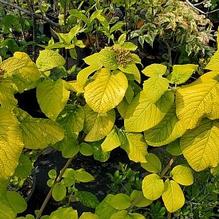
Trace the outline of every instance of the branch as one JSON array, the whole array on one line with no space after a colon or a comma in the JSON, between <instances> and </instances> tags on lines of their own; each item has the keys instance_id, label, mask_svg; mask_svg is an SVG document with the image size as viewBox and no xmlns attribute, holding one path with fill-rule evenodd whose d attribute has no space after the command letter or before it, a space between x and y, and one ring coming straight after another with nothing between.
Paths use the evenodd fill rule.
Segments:
<instances>
[{"instance_id":1,"label":"branch","mask_svg":"<svg viewBox=\"0 0 219 219\"><path fill-rule=\"evenodd\" d=\"M36 216L36 219L40 219L41 216L51 197L52 195L52 189L54 185L60 182L65 171L69 166L71 163L73 159L74 158L70 158L70 160L69 158L65 165L61 170L59 174L55 180L55 183L54 181L53 185L49 191L45 199L44 200L43 205L42 203L41 207Z\"/></svg>"},{"instance_id":2,"label":"branch","mask_svg":"<svg viewBox=\"0 0 219 219\"><path fill-rule=\"evenodd\" d=\"M198 4L197 2L197 4L193 4L188 0L184 1L191 7L195 10L202 14L206 15L214 13L219 11L219 9L217 9L207 12L205 12L195 6L199 5ZM199 4L206 2L204 1Z\"/></svg>"},{"instance_id":3,"label":"branch","mask_svg":"<svg viewBox=\"0 0 219 219\"><path fill-rule=\"evenodd\" d=\"M202 14L205 14L206 16L206 13L193 5L189 0L184 1L191 7L195 10Z\"/></svg>"},{"instance_id":4,"label":"branch","mask_svg":"<svg viewBox=\"0 0 219 219\"><path fill-rule=\"evenodd\" d=\"M37 14L33 13L32 12L25 9L21 7L16 4L13 4L8 2L4 0L0 0L0 4L1 3L4 5L8 6L12 8L19 9L17 10L21 11L26 14L30 16L33 16L39 19L41 19L53 25L54 26L58 27L59 25L58 23L54 22L47 17L41 14Z\"/></svg>"}]
</instances>

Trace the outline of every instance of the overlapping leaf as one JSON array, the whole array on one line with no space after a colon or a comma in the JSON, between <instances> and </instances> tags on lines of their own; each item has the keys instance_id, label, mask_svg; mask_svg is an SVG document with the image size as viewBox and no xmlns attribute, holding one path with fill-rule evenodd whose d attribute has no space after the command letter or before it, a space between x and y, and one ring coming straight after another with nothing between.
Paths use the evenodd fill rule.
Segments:
<instances>
[{"instance_id":1,"label":"overlapping leaf","mask_svg":"<svg viewBox=\"0 0 219 219\"><path fill-rule=\"evenodd\" d=\"M122 100L128 87L128 81L126 77L123 73L119 71L111 73L109 70L105 69L101 69L98 73L94 81L88 84L85 88L84 96L87 103L94 111L100 113L104 113L112 109L118 105Z\"/></svg>"},{"instance_id":2,"label":"overlapping leaf","mask_svg":"<svg viewBox=\"0 0 219 219\"><path fill-rule=\"evenodd\" d=\"M130 132L139 132L147 130L157 125L164 117L169 110L172 104L173 104L174 98L173 93L168 91L163 94L160 99L156 102L152 102L150 96L147 95L149 91L145 92L146 91L142 91L140 94L136 96L132 102L128 107L128 109L125 115L125 119L124 121L125 125L125 129Z\"/></svg>"},{"instance_id":3,"label":"overlapping leaf","mask_svg":"<svg viewBox=\"0 0 219 219\"><path fill-rule=\"evenodd\" d=\"M176 112L177 116L181 121L182 124L184 128L189 129L190 129L194 128L203 116L207 115L211 116L217 114L217 106L215 109L215 103L219 102L218 101L219 89L218 82L215 80L210 80L202 82L200 79L199 81L198 81L192 85L183 88L179 88L177 91L176 96Z\"/></svg>"},{"instance_id":4,"label":"overlapping leaf","mask_svg":"<svg viewBox=\"0 0 219 219\"><path fill-rule=\"evenodd\" d=\"M164 191L162 195L162 197L164 204L168 211L172 213L173 212L177 211L178 209L182 208L185 202L185 198L182 190L178 184L178 183L172 180L168 180L166 181L165 182L165 187Z\"/></svg>"},{"instance_id":5,"label":"overlapping leaf","mask_svg":"<svg viewBox=\"0 0 219 219\"><path fill-rule=\"evenodd\" d=\"M56 80L58 81L46 80L44 81L39 84L37 88L37 100L43 113L49 118L53 120L57 120L56 119L59 114L64 108L69 98L70 93L71 92L66 89L66 85L64 80L60 79Z\"/></svg>"},{"instance_id":6,"label":"overlapping leaf","mask_svg":"<svg viewBox=\"0 0 219 219\"><path fill-rule=\"evenodd\" d=\"M15 52L13 56L13 57L7 59L0 64L0 68L3 72L5 77L10 78L16 85L19 91L23 91L25 89L29 89L35 86L36 80L37 82L40 77L40 73L36 65L30 58L26 53L20 52Z\"/></svg>"},{"instance_id":7,"label":"overlapping leaf","mask_svg":"<svg viewBox=\"0 0 219 219\"><path fill-rule=\"evenodd\" d=\"M168 144L178 138L182 136L186 130L185 128L179 119L177 118L175 110L175 106L173 105L170 110L165 116L161 122L157 125L151 129L148 130L144 132L145 138L147 143L152 146L162 146Z\"/></svg>"},{"instance_id":8,"label":"overlapping leaf","mask_svg":"<svg viewBox=\"0 0 219 219\"><path fill-rule=\"evenodd\" d=\"M8 110L1 108L0 109L0 180L4 180L11 176L12 176L18 163L19 158L24 145L23 144L22 138L22 134L20 130L18 121L14 115Z\"/></svg>"},{"instance_id":9,"label":"overlapping leaf","mask_svg":"<svg viewBox=\"0 0 219 219\"><path fill-rule=\"evenodd\" d=\"M112 110L106 113L102 114L97 113L93 111L87 106L86 105L84 109L85 111L85 128L84 130L87 134L85 138L85 141L91 142L93 141L97 141L104 138L105 136L109 134L112 129L114 125L115 119L115 112L116 111Z\"/></svg>"},{"instance_id":10,"label":"overlapping leaf","mask_svg":"<svg viewBox=\"0 0 219 219\"><path fill-rule=\"evenodd\" d=\"M126 136L127 140L126 144L122 145L122 148L125 149L128 154L129 159L135 162L139 162L144 163L146 162L145 156L147 153L147 145L144 139L142 134L140 133L127 133Z\"/></svg>"},{"instance_id":11,"label":"overlapping leaf","mask_svg":"<svg viewBox=\"0 0 219 219\"><path fill-rule=\"evenodd\" d=\"M61 141L64 137L64 132L62 128L56 123L55 122L48 119L34 118L29 115L25 112L24 111L20 111L18 117L18 118L20 122L20 126L22 134L24 145L26 148L35 149L41 149L46 147L51 144L51 145L57 143L55 142Z\"/></svg>"},{"instance_id":12,"label":"overlapping leaf","mask_svg":"<svg viewBox=\"0 0 219 219\"><path fill-rule=\"evenodd\" d=\"M216 167L219 163L219 144L218 140L219 132L219 123L217 120L213 121L206 119L204 119L198 127L185 133L185 134L181 139L181 148L184 156L190 165L194 170L199 171L203 170L209 167Z\"/></svg>"}]
</instances>

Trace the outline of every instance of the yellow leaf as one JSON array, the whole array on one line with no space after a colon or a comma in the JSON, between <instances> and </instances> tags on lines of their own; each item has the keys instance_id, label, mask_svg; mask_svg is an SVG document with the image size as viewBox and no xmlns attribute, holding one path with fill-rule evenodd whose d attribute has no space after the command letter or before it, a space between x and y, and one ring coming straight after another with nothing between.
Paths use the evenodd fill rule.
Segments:
<instances>
[{"instance_id":1,"label":"yellow leaf","mask_svg":"<svg viewBox=\"0 0 219 219\"><path fill-rule=\"evenodd\" d=\"M198 65L190 64L185 64L183 65L175 65L173 66L173 70L169 76L168 78L171 82L172 83L177 84L181 84L186 82L197 69L198 67Z\"/></svg>"},{"instance_id":2,"label":"yellow leaf","mask_svg":"<svg viewBox=\"0 0 219 219\"><path fill-rule=\"evenodd\" d=\"M116 129L113 129L106 137L102 144L101 145L103 151L106 152L111 151L116 148L120 146L121 143L118 134L117 136L117 132Z\"/></svg>"},{"instance_id":3,"label":"yellow leaf","mask_svg":"<svg viewBox=\"0 0 219 219\"><path fill-rule=\"evenodd\" d=\"M125 121L124 119L125 129L129 132L141 132L149 129L157 125L164 117L169 110L174 101L174 97L173 93L168 91L169 92L164 93L161 97L156 103L152 102L150 97L148 97L147 92L142 91L139 95L136 96L130 105L129 105L125 115Z\"/></svg>"},{"instance_id":4,"label":"yellow leaf","mask_svg":"<svg viewBox=\"0 0 219 219\"><path fill-rule=\"evenodd\" d=\"M23 140L25 148L34 149L42 149L46 147L51 144L52 145L60 141L64 138L64 132L62 128L55 122L48 119L36 118L31 117L29 114L24 111L20 110L18 118L20 123L20 126L22 133Z\"/></svg>"},{"instance_id":5,"label":"yellow leaf","mask_svg":"<svg viewBox=\"0 0 219 219\"><path fill-rule=\"evenodd\" d=\"M66 89L77 93L78 94L83 93L84 91L84 86L77 81L78 80L74 80L72 81L67 81L66 84Z\"/></svg>"},{"instance_id":6,"label":"yellow leaf","mask_svg":"<svg viewBox=\"0 0 219 219\"><path fill-rule=\"evenodd\" d=\"M123 73L119 71L111 72L107 69L101 69L98 73L94 81L88 84L85 88L84 96L87 104L92 108L95 112L104 113L112 109L118 105L122 100L128 87L128 81L126 77Z\"/></svg>"},{"instance_id":7,"label":"yellow leaf","mask_svg":"<svg viewBox=\"0 0 219 219\"><path fill-rule=\"evenodd\" d=\"M70 91L67 90L66 87L65 81L61 79L56 80L58 81L46 80L45 80L38 85L36 94L37 98L37 100L43 113L49 118L53 120L57 120L56 119L59 114L64 108L68 100L70 95Z\"/></svg>"},{"instance_id":8,"label":"yellow leaf","mask_svg":"<svg viewBox=\"0 0 219 219\"><path fill-rule=\"evenodd\" d=\"M175 181L171 180L167 180L166 182L165 180L165 187L164 191L162 195L162 199L167 210L171 213L177 211L178 209L182 208L185 202L185 198L182 190L179 185Z\"/></svg>"},{"instance_id":9,"label":"yellow leaf","mask_svg":"<svg viewBox=\"0 0 219 219\"><path fill-rule=\"evenodd\" d=\"M150 200L155 200L159 198L163 193L164 189L164 183L162 179L156 174L150 174L146 176L145 176L142 182L142 190L145 197Z\"/></svg>"},{"instance_id":10,"label":"yellow leaf","mask_svg":"<svg viewBox=\"0 0 219 219\"><path fill-rule=\"evenodd\" d=\"M92 66L89 66L81 70L77 75L77 82L81 87L85 87L83 86L85 85L87 81L89 76L93 73L99 69L99 68L100 67L96 66L90 65Z\"/></svg>"},{"instance_id":11,"label":"yellow leaf","mask_svg":"<svg viewBox=\"0 0 219 219\"><path fill-rule=\"evenodd\" d=\"M185 133L186 134L182 136L181 141L181 148L184 156L188 162L189 164L194 170L199 171L203 170L209 167L216 167L219 163L219 143L218 139L219 133L219 123L216 119L216 121L212 121L207 119L204 119L198 127Z\"/></svg>"},{"instance_id":12,"label":"yellow leaf","mask_svg":"<svg viewBox=\"0 0 219 219\"><path fill-rule=\"evenodd\" d=\"M26 53L20 52L15 52L13 56L13 57L7 59L0 64L0 69L3 70L4 76L11 78L12 80L16 85L19 90L19 91L23 91L25 89L29 89L33 88L36 84L35 84L39 79L41 75L36 65L30 58Z\"/></svg>"},{"instance_id":13,"label":"yellow leaf","mask_svg":"<svg viewBox=\"0 0 219 219\"><path fill-rule=\"evenodd\" d=\"M85 141L91 142L100 140L104 138L105 136L109 134L112 129L114 125L115 119L115 111L113 110L109 111L109 112L102 114L97 113L93 111L87 106L84 108L85 112L85 131L87 134L85 138Z\"/></svg>"},{"instance_id":14,"label":"yellow leaf","mask_svg":"<svg viewBox=\"0 0 219 219\"><path fill-rule=\"evenodd\" d=\"M171 173L173 180L174 180L178 183L185 186L188 186L193 184L193 176L192 172L190 168L184 165L178 165L176 166L172 169Z\"/></svg>"},{"instance_id":15,"label":"yellow leaf","mask_svg":"<svg viewBox=\"0 0 219 219\"><path fill-rule=\"evenodd\" d=\"M99 219L98 215L94 214L90 212L83 212L79 219Z\"/></svg>"},{"instance_id":16,"label":"yellow leaf","mask_svg":"<svg viewBox=\"0 0 219 219\"><path fill-rule=\"evenodd\" d=\"M56 67L63 66L65 64L65 60L58 52L51 50L46 49L46 50L41 50L39 56L36 61L37 66L40 70L41 71L47 71L52 69Z\"/></svg>"},{"instance_id":17,"label":"yellow leaf","mask_svg":"<svg viewBox=\"0 0 219 219\"><path fill-rule=\"evenodd\" d=\"M209 62L205 68L206 69L214 71L219 71L219 64L218 66L219 60L219 50L217 50L213 56L211 58Z\"/></svg>"},{"instance_id":18,"label":"yellow leaf","mask_svg":"<svg viewBox=\"0 0 219 219\"><path fill-rule=\"evenodd\" d=\"M159 77L165 74L167 69L168 68L164 65L160 64L152 64L148 66L142 70L142 73L147 76L150 77Z\"/></svg>"},{"instance_id":19,"label":"yellow leaf","mask_svg":"<svg viewBox=\"0 0 219 219\"><path fill-rule=\"evenodd\" d=\"M187 129L191 129L194 128L202 117L207 114L210 116L216 113L214 107L215 102L217 102L217 98L219 94L219 89L218 82L214 80L209 80L207 81L195 83L192 85L187 86L183 88L179 88L177 91L176 96L176 111L177 117L181 120L183 127Z\"/></svg>"},{"instance_id":20,"label":"yellow leaf","mask_svg":"<svg viewBox=\"0 0 219 219\"><path fill-rule=\"evenodd\" d=\"M0 109L0 180L5 180L9 177L12 176L18 163L19 158L23 148L22 135L19 126L19 124L15 116L8 110L1 108Z\"/></svg>"},{"instance_id":21,"label":"yellow leaf","mask_svg":"<svg viewBox=\"0 0 219 219\"><path fill-rule=\"evenodd\" d=\"M159 100L160 97L168 90L169 82L166 78L158 77L152 77L145 81L144 82L143 87L143 91L149 100L154 103Z\"/></svg>"},{"instance_id":22,"label":"yellow leaf","mask_svg":"<svg viewBox=\"0 0 219 219\"><path fill-rule=\"evenodd\" d=\"M121 147L128 153L128 155L129 159L135 162L138 162L145 163L146 161L145 157L147 153L147 146L146 142L145 142L142 134L138 133L134 134L135 133L128 133L126 134L127 140L127 144Z\"/></svg>"}]
</instances>

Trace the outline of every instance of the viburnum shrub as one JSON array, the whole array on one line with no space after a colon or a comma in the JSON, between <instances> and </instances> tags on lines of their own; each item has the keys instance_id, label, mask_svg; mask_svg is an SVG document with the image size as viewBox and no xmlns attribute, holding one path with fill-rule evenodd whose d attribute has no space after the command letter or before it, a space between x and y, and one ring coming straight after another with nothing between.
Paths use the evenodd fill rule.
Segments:
<instances>
[{"instance_id":1,"label":"viburnum shrub","mask_svg":"<svg viewBox=\"0 0 219 219\"><path fill-rule=\"evenodd\" d=\"M11 219L26 209L27 205L24 199L18 192L8 190L8 185L13 177L25 175L27 151L42 150L50 145L61 152L64 158L69 158L66 164L60 172L50 170L48 184L51 188L40 210L36 212L36 218L50 219L61 218L70 218L75 219L79 217L77 211L72 209L69 202L49 215L41 216L46 205L51 197L56 201L62 201L67 195L72 194L82 202L86 202L86 197L93 200L88 206L95 209L95 213L85 212L79 218L108 219L128 218L141 219L146 217L136 212L136 207L146 207L156 200L161 198L168 212L172 213L183 207L185 202L184 187L193 185L193 173L210 168L215 175L218 171L219 155L219 72L219 49L213 56L205 68L206 72L194 81L191 77L200 67L194 64L175 65L169 70L165 65L156 63L147 66L140 72L136 64L141 64L141 60L134 52L137 48L134 44L125 41L126 37L123 33L114 46L105 48L85 58L86 67L78 73L74 81L65 80L65 59L56 51L48 49L41 51L35 64L26 53L15 52L13 56L3 61L0 65L1 76L0 81L0 192L0 212L1 218ZM97 160L104 162L109 158L111 151L119 147L126 152L129 159L145 169L145 176L142 182L142 191L135 190L129 195L121 193L115 195L109 194L99 203L92 194L75 190L75 184L93 181L94 177L83 169L75 170L69 167L73 159L79 153L85 156L92 156ZM18 102L14 95L34 88L36 89L36 97L41 110L47 118L35 118L19 107ZM162 157L163 151L168 151L169 157ZM32 214L21 218L35 218ZM158 152L157 147L163 147L162 153Z\"/></svg>"}]
</instances>

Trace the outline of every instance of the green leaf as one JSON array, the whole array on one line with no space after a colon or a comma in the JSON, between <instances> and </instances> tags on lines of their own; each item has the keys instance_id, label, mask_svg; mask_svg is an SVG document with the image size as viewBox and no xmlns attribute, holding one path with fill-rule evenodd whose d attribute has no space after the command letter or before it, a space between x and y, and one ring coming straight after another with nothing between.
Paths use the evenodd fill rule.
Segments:
<instances>
[{"instance_id":1,"label":"green leaf","mask_svg":"<svg viewBox=\"0 0 219 219\"><path fill-rule=\"evenodd\" d=\"M167 210L171 213L172 213L183 207L183 206L185 202L185 198L182 190L179 185L175 181L171 180L167 180L166 182L165 180L165 187L164 191L162 195L162 199Z\"/></svg>"},{"instance_id":2,"label":"green leaf","mask_svg":"<svg viewBox=\"0 0 219 219\"><path fill-rule=\"evenodd\" d=\"M75 170L71 168L66 168L66 169L63 175L63 181L65 186L68 187L69 187L75 184Z\"/></svg>"},{"instance_id":3,"label":"green leaf","mask_svg":"<svg viewBox=\"0 0 219 219\"><path fill-rule=\"evenodd\" d=\"M109 194L108 194L98 206L96 207L95 212L99 217L99 219L110 219L111 215L112 215L116 212L118 211L109 204L109 203L112 198L113 198L113 195Z\"/></svg>"},{"instance_id":4,"label":"green leaf","mask_svg":"<svg viewBox=\"0 0 219 219\"><path fill-rule=\"evenodd\" d=\"M110 34L116 31L121 30L121 29L125 24L125 22L121 21L117 21L119 22L115 22L117 23L113 25L110 29Z\"/></svg>"},{"instance_id":5,"label":"green leaf","mask_svg":"<svg viewBox=\"0 0 219 219\"><path fill-rule=\"evenodd\" d=\"M101 145L103 151L106 152L111 151L116 148L120 146L121 143L119 137L118 137L116 129L112 129L112 131L107 135L105 139Z\"/></svg>"},{"instance_id":6,"label":"green leaf","mask_svg":"<svg viewBox=\"0 0 219 219\"><path fill-rule=\"evenodd\" d=\"M123 210L119 211L113 214L110 218L111 219L130 219L132 218L128 216L128 212L126 210Z\"/></svg>"},{"instance_id":7,"label":"green leaf","mask_svg":"<svg viewBox=\"0 0 219 219\"><path fill-rule=\"evenodd\" d=\"M60 183L56 183L52 189L52 197L53 197L55 201L59 201L63 200L66 196L67 191L65 185L64 185Z\"/></svg>"},{"instance_id":8,"label":"green leaf","mask_svg":"<svg viewBox=\"0 0 219 219\"><path fill-rule=\"evenodd\" d=\"M78 136L74 133L70 133L70 131L66 131L64 139L53 146L54 147L61 151L64 158L71 158L75 156L79 151L80 148L78 143L77 138Z\"/></svg>"},{"instance_id":9,"label":"green leaf","mask_svg":"<svg viewBox=\"0 0 219 219\"><path fill-rule=\"evenodd\" d=\"M126 49L130 51L134 51L138 48L134 43L130 42L124 42L122 46L122 48Z\"/></svg>"},{"instance_id":10,"label":"green leaf","mask_svg":"<svg viewBox=\"0 0 219 219\"><path fill-rule=\"evenodd\" d=\"M186 64L182 65L175 65L173 66L173 70L169 76L168 75L168 79L172 82L171 83L177 84L181 84L186 82L197 69L198 67L198 65L190 64Z\"/></svg>"},{"instance_id":11,"label":"green leaf","mask_svg":"<svg viewBox=\"0 0 219 219\"><path fill-rule=\"evenodd\" d=\"M64 218L62 219L66 218L73 219L78 219L78 214L76 210L75 210L70 207L66 208L59 208L55 211L53 211L49 217L49 219L61 219Z\"/></svg>"},{"instance_id":12,"label":"green leaf","mask_svg":"<svg viewBox=\"0 0 219 219\"><path fill-rule=\"evenodd\" d=\"M176 139L176 140L167 145L166 150L167 152L174 156L178 156L182 154L182 151L180 145L180 139Z\"/></svg>"},{"instance_id":13,"label":"green leaf","mask_svg":"<svg viewBox=\"0 0 219 219\"><path fill-rule=\"evenodd\" d=\"M32 162L29 157L28 155L22 154L21 155L19 159L18 165L15 171L14 175L18 177L24 178L28 177L31 173L33 166L32 167Z\"/></svg>"},{"instance_id":14,"label":"green leaf","mask_svg":"<svg viewBox=\"0 0 219 219\"><path fill-rule=\"evenodd\" d=\"M56 179L57 175L57 171L55 169L51 169L48 173L48 176L52 179Z\"/></svg>"},{"instance_id":15,"label":"green leaf","mask_svg":"<svg viewBox=\"0 0 219 219\"><path fill-rule=\"evenodd\" d=\"M14 191L7 191L6 195L7 199L10 204L10 205L15 212L17 213L21 213L25 211L27 207L27 204L24 198L18 193Z\"/></svg>"},{"instance_id":16,"label":"green leaf","mask_svg":"<svg viewBox=\"0 0 219 219\"><path fill-rule=\"evenodd\" d=\"M87 172L83 169L77 169L79 170L75 170L74 175L76 180L79 182L87 183L88 182L94 181L95 179L91 174Z\"/></svg>"},{"instance_id":17,"label":"green leaf","mask_svg":"<svg viewBox=\"0 0 219 219\"><path fill-rule=\"evenodd\" d=\"M0 180L5 180L9 177L12 176L17 166L19 158L23 148L22 134L20 130L18 121L14 115L8 110L4 109L0 107Z\"/></svg>"},{"instance_id":18,"label":"green leaf","mask_svg":"<svg viewBox=\"0 0 219 219\"><path fill-rule=\"evenodd\" d=\"M97 215L90 212L83 212L79 219L99 219L99 217Z\"/></svg>"},{"instance_id":19,"label":"green leaf","mask_svg":"<svg viewBox=\"0 0 219 219\"><path fill-rule=\"evenodd\" d=\"M64 133L62 128L56 123L55 122L48 119L34 118L32 117L24 111L20 111L18 117L18 118L20 122L20 126L25 147L27 148L34 149L41 149L46 147L51 144L52 145L60 141L64 138Z\"/></svg>"},{"instance_id":20,"label":"green leaf","mask_svg":"<svg viewBox=\"0 0 219 219\"><path fill-rule=\"evenodd\" d=\"M196 171L200 171L205 169L209 167L216 167L219 163L219 144L218 140L219 132L219 124L217 120L213 121L206 119L204 119L199 125L198 127L185 133L186 134L182 137L180 142L182 151L184 156L188 162L191 167Z\"/></svg>"},{"instance_id":21,"label":"green leaf","mask_svg":"<svg viewBox=\"0 0 219 219\"><path fill-rule=\"evenodd\" d=\"M104 138L107 134L109 134L112 129L114 125L115 119L115 112L116 111L112 110L106 113L102 114L97 113L93 111L87 106L86 105L84 109L85 111L85 126L84 130L87 134L85 138L85 141L91 142L100 140Z\"/></svg>"},{"instance_id":22,"label":"green leaf","mask_svg":"<svg viewBox=\"0 0 219 219\"><path fill-rule=\"evenodd\" d=\"M145 158L146 159L146 163L142 163L141 166L142 167L149 172L154 173L159 173L161 171L161 167L162 168L160 159L154 154L152 153L148 153Z\"/></svg>"},{"instance_id":23,"label":"green leaf","mask_svg":"<svg viewBox=\"0 0 219 219\"><path fill-rule=\"evenodd\" d=\"M20 52L15 52L13 57L9 58L1 63L0 65L0 69L3 70L4 76L11 79L15 84L20 92L24 90L25 89L29 89L35 87L36 83L36 81L38 81L40 77L40 73L36 65L30 58L26 53Z\"/></svg>"},{"instance_id":24,"label":"green leaf","mask_svg":"<svg viewBox=\"0 0 219 219\"><path fill-rule=\"evenodd\" d=\"M140 208L149 206L152 202L152 201L145 198L142 191L139 191L135 190L131 193L130 198L132 205L133 205Z\"/></svg>"},{"instance_id":25,"label":"green leaf","mask_svg":"<svg viewBox=\"0 0 219 219\"><path fill-rule=\"evenodd\" d=\"M165 74L167 69L168 68L164 65L160 64L152 64L148 66L143 69L142 72L143 74L149 77L159 77Z\"/></svg>"},{"instance_id":26,"label":"green leaf","mask_svg":"<svg viewBox=\"0 0 219 219\"><path fill-rule=\"evenodd\" d=\"M128 74L129 74L133 75L135 80L139 83L141 82L141 77L140 72L135 63L128 63L127 65L123 66L122 65L118 67L119 69L120 70L125 73Z\"/></svg>"},{"instance_id":27,"label":"green leaf","mask_svg":"<svg viewBox=\"0 0 219 219\"><path fill-rule=\"evenodd\" d=\"M147 143L151 146L162 146L168 144L176 139L180 137L184 134L186 130L181 121L177 118L176 113L175 105L173 105L159 124L158 124L154 127L144 132L144 135Z\"/></svg>"},{"instance_id":28,"label":"green leaf","mask_svg":"<svg viewBox=\"0 0 219 219\"><path fill-rule=\"evenodd\" d=\"M127 111L125 115L125 121L124 119L125 127L126 131L133 132L141 132L149 129L157 125L164 117L169 110L172 105L174 100L174 96L172 92L167 91L169 92L164 93L161 97L156 103L152 102L150 97L147 96L148 92L142 91L139 96L138 94L129 106Z\"/></svg>"},{"instance_id":29,"label":"green leaf","mask_svg":"<svg viewBox=\"0 0 219 219\"><path fill-rule=\"evenodd\" d=\"M53 120L57 120L56 119L59 114L64 108L68 100L70 95L70 91L66 90L65 86L65 81L61 79L56 80L58 81L45 80L38 85L37 90L37 100L43 113L49 118Z\"/></svg>"},{"instance_id":30,"label":"green leaf","mask_svg":"<svg viewBox=\"0 0 219 219\"><path fill-rule=\"evenodd\" d=\"M116 107L122 100L128 87L128 81L126 77L123 73L118 71L118 72L111 73L109 70L105 69L101 69L98 73L94 81L88 84L85 88L84 96L87 103L95 112L104 113Z\"/></svg>"},{"instance_id":31,"label":"green leaf","mask_svg":"<svg viewBox=\"0 0 219 219\"><path fill-rule=\"evenodd\" d=\"M102 162L106 162L110 157L110 152L104 152L101 147L101 141L97 142L90 143L92 144L93 152L93 156L95 160Z\"/></svg>"},{"instance_id":32,"label":"green leaf","mask_svg":"<svg viewBox=\"0 0 219 219\"><path fill-rule=\"evenodd\" d=\"M39 56L36 61L37 66L40 70L41 71L47 71L57 67L63 66L65 64L65 60L58 52L51 50L43 50L42 52L41 50Z\"/></svg>"},{"instance_id":33,"label":"green leaf","mask_svg":"<svg viewBox=\"0 0 219 219\"><path fill-rule=\"evenodd\" d=\"M11 207L9 202L8 204L8 201L4 198L6 197L0 196L0 218L5 219L12 219L16 218L16 212L14 212L14 211Z\"/></svg>"},{"instance_id":34,"label":"green leaf","mask_svg":"<svg viewBox=\"0 0 219 219\"><path fill-rule=\"evenodd\" d=\"M93 149L90 144L83 142L80 144L80 153L85 156L91 156L93 153Z\"/></svg>"},{"instance_id":35,"label":"green leaf","mask_svg":"<svg viewBox=\"0 0 219 219\"><path fill-rule=\"evenodd\" d=\"M112 207L118 210L123 210L129 208L131 205L131 201L129 196L125 194L121 193L114 195L108 202Z\"/></svg>"},{"instance_id":36,"label":"green leaf","mask_svg":"<svg viewBox=\"0 0 219 219\"><path fill-rule=\"evenodd\" d=\"M71 105L72 104L67 104L65 108L58 118L57 121L67 130L72 133L77 132L79 132L83 130L84 124L85 114L84 116L84 111L83 107L79 106Z\"/></svg>"},{"instance_id":37,"label":"green leaf","mask_svg":"<svg viewBox=\"0 0 219 219\"><path fill-rule=\"evenodd\" d=\"M213 115L214 113L218 114L217 111L217 107L215 110L214 106L217 101L218 94L219 91L218 82L214 80L203 81L198 81L192 85L187 86L183 88L179 88L176 93L176 112L177 116L181 121L183 127L187 129L191 129L195 127L201 118L206 115Z\"/></svg>"},{"instance_id":38,"label":"green leaf","mask_svg":"<svg viewBox=\"0 0 219 219\"><path fill-rule=\"evenodd\" d=\"M121 45L123 45L126 40L127 35L125 34L127 33L124 33L120 35L118 39L118 43Z\"/></svg>"},{"instance_id":39,"label":"green leaf","mask_svg":"<svg viewBox=\"0 0 219 219\"><path fill-rule=\"evenodd\" d=\"M147 153L147 145L144 139L142 134L140 133L126 133L127 143L124 145L122 145L122 148L127 152L129 159L135 162L138 162L145 163L146 161L145 157Z\"/></svg>"},{"instance_id":40,"label":"green leaf","mask_svg":"<svg viewBox=\"0 0 219 219\"><path fill-rule=\"evenodd\" d=\"M101 61L101 62L106 69L111 70L116 70L118 67L116 56L115 52L110 48L104 48L106 49L102 49L99 53Z\"/></svg>"},{"instance_id":41,"label":"green leaf","mask_svg":"<svg viewBox=\"0 0 219 219\"><path fill-rule=\"evenodd\" d=\"M95 195L93 193L85 191L78 191L76 194L76 196L83 205L89 208L93 208L93 209L97 207L99 203L99 201Z\"/></svg>"},{"instance_id":42,"label":"green leaf","mask_svg":"<svg viewBox=\"0 0 219 219\"><path fill-rule=\"evenodd\" d=\"M173 180L182 185L187 186L188 186L193 184L193 176L192 172L190 168L184 165L179 165L175 166L172 170L171 173Z\"/></svg>"},{"instance_id":43,"label":"green leaf","mask_svg":"<svg viewBox=\"0 0 219 219\"><path fill-rule=\"evenodd\" d=\"M156 174L150 174L146 176L145 176L142 182L142 190L145 197L150 200L155 200L159 198L163 193L164 189L164 183L162 179Z\"/></svg>"}]
</instances>

